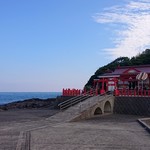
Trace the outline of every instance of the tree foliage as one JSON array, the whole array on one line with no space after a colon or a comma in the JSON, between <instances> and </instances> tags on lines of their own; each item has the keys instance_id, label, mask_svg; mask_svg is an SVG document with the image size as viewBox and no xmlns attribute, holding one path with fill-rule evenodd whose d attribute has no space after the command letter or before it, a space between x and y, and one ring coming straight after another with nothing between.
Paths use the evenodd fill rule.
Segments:
<instances>
[{"instance_id":1,"label":"tree foliage","mask_svg":"<svg viewBox=\"0 0 150 150\"><path fill-rule=\"evenodd\" d=\"M93 81L95 78L96 80L98 76L104 74L104 73L108 73L114 71L116 67L117 68L119 66L130 66L141 65L145 65L150 64L150 49L146 49L146 50L136 56L132 57L131 59L127 57L120 57L116 59L110 63L104 66L103 66L96 70L95 74L91 76L86 85L85 84L85 88L88 88L92 86L93 85Z\"/></svg>"}]
</instances>

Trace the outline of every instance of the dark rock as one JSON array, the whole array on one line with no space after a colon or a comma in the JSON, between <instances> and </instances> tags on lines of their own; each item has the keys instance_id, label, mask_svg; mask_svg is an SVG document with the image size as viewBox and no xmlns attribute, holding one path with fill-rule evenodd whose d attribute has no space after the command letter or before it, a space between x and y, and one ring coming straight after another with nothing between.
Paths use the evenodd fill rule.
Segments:
<instances>
[{"instance_id":1,"label":"dark rock","mask_svg":"<svg viewBox=\"0 0 150 150\"><path fill-rule=\"evenodd\" d=\"M2 111L10 109L25 109L40 108L49 108L47 107L53 108L57 98L52 98L44 99L34 98L32 99L26 99L28 100L14 102L3 105L0 105L0 110Z\"/></svg>"},{"instance_id":2,"label":"dark rock","mask_svg":"<svg viewBox=\"0 0 150 150\"><path fill-rule=\"evenodd\" d=\"M10 109L30 109L43 108L58 109L59 109L58 104L67 100L73 97L74 96L59 96L56 98L52 98L44 99L34 98L21 101L18 101L10 103L4 105L0 105L0 111L2 111Z\"/></svg>"}]
</instances>

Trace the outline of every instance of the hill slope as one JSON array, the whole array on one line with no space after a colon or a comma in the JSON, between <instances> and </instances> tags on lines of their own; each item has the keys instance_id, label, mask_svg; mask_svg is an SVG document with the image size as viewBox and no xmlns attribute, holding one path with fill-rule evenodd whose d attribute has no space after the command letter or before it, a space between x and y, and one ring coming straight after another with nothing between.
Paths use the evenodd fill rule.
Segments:
<instances>
[{"instance_id":1,"label":"hill slope","mask_svg":"<svg viewBox=\"0 0 150 150\"><path fill-rule=\"evenodd\" d=\"M150 49L146 49L146 50L136 56L132 57L131 59L127 57L120 57L116 59L110 63L104 66L103 66L96 70L95 74L91 76L89 80L85 86L86 89L90 88L93 84L93 80L97 78L97 76L105 73L114 71L117 66L128 66L141 65L145 65L150 64Z\"/></svg>"}]
</instances>

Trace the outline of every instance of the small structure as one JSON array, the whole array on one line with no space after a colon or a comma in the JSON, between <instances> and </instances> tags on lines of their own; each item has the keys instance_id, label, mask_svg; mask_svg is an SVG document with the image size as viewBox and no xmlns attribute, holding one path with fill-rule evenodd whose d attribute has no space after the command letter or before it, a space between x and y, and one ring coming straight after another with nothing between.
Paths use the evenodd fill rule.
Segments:
<instances>
[{"instance_id":1,"label":"small structure","mask_svg":"<svg viewBox=\"0 0 150 150\"><path fill-rule=\"evenodd\" d=\"M67 88L69 89L63 89L62 92L62 96L76 96L80 95L82 91L79 89L71 89Z\"/></svg>"},{"instance_id":2,"label":"small structure","mask_svg":"<svg viewBox=\"0 0 150 150\"><path fill-rule=\"evenodd\" d=\"M94 82L94 86L99 92L100 90L100 94L104 93L107 91L111 91L115 92L115 95L149 95L150 97L150 65L141 65L137 66L129 66L119 67L114 70L114 72L108 73L98 76L98 79L95 79Z\"/></svg>"}]
</instances>

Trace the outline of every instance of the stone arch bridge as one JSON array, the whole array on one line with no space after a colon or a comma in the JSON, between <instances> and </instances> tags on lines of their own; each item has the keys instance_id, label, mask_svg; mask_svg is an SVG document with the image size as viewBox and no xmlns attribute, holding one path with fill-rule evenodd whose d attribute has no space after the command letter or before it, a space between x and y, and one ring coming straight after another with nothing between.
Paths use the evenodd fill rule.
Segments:
<instances>
[{"instance_id":1,"label":"stone arch bridge","mask_svg":"<svg viewBox=\"0 0 150 150\"><path fill-rule=\"evenodd\" d=\"M78 121L78 120L90 118L96 115L103 115L113 113L114 103L114 96L110 95L105 95L101 96L96 96L89 98L86 100L80 103L73 107L78 107L78 111L79 113L70 121Z\"/></svg>"}]
</instances>

